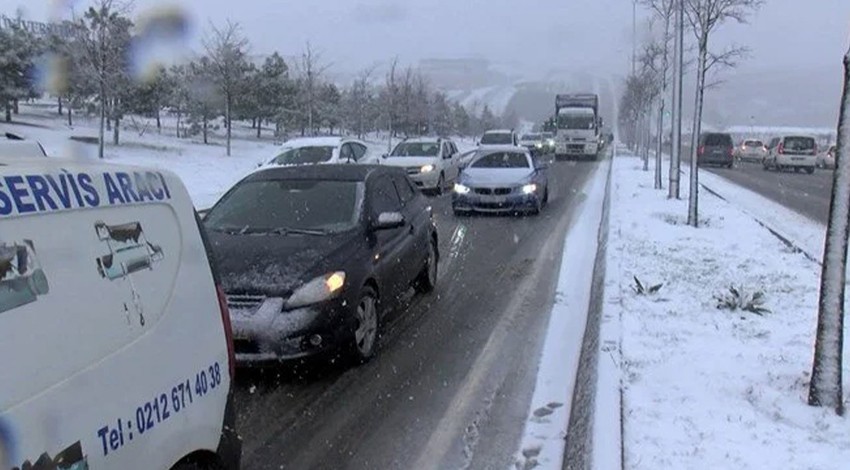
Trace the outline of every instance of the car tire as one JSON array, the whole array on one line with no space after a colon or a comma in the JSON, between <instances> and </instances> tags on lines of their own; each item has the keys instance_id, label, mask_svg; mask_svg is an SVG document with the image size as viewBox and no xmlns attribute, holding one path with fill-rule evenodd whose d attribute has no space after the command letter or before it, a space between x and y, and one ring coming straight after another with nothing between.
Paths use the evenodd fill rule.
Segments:
<instances>
[{"instance_id":1,"label":"car tire","mask_svg":"<svg viewBox=\"0 0 850 470\"><path fill-rule=\"evenodd\" d=\"M414 281L413 286L417 293L424 294L432 292L435 289L437 281L438 259L436 242L432 239L429 243L429 251L425 266Z\"/></svg>"},{"instance_id":2,"label":"car tire","mask_svg":"<svg viewBox=\"0 0 850 470\"><path fill-rule=\"evenodd\" d=\"M546 205L548 205L549 199L548 186L546 186L544 190L543 204Z\"/></svg>"},{"instance_id":3,"label":"car tire","mask_svg":"<svg viewBox=\"0 0 850 470\"><path fill-rule=\"evenodd\" d=\"M364 286L361 291L354 313L357 324L351 338L349 348L354 361L361 364L369 361L375 354L377 350L377 345L380 334L380 323L377 293L369 286Z\"/></svg>"},{"instance_id":4,"label":"car tire","mask_svg":"<svg viewBox=\"0 0 850 470\"><path fill-rule=\"evenodd\" d=\"M441 172L438 180L437 183L435 190L436 195L442 195L444 191L444 189L446 185L445 180L444 173Z\"/></svg>"},{"instance_id":5,"label":"car tire","mask_svg":"<svg viewBox=\"0 0 850 470\"><path fill-rule=\"evenodd\" d=\"M815 170L815 168L813 167L808 167L810 168L806 168L806 173L809 174L813 174Z\"/></svg>"}]
</instances>

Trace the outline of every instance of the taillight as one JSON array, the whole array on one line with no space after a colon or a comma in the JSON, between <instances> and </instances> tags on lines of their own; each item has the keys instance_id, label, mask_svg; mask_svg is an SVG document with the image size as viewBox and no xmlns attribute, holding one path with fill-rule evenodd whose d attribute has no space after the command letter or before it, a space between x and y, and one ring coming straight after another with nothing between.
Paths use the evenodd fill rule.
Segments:
<instances>
[{"instance_id":1,"label":"taillight","mask_svg":"<svg viewBox=\"0 0 850 470\"><path fill-rule=\"evenodd\" d=\"M700 146L698 149L698 155L703 155L705 150L705 146Z\"/></svg>"},{"instance_id":2,"label":"taillight","mask_svg":"<svg viewBox=\"0 0 850 470\"><path fill-rule=\"evenodd\" d=\"M780 154L783 154L784 152L784 143L780 142L778 148L777 152Z\"/></svg>"},{"instance_id":3,"label":"taillight","mask_svg":"<svg viewBox=\"0 0 850 470\"><path fill-rule=\"evenodd\" d=\"M220 286L216 286L217 295L219 304L221 317L227 344L228 360L229 369L231 380L233 380L235 376L235 355L231 322L225 294Z\"/></svg>"}]
</instances>

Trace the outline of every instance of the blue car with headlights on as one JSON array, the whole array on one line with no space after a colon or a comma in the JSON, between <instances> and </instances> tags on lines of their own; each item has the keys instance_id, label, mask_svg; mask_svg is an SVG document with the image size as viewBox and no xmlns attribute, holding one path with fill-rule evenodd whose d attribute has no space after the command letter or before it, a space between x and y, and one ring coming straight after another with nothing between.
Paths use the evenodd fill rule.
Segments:
<instances>
[{"instance_id":1,"label":"blue car with headlights on","mask_svg":"<svg viewBox=\"0 0 850 470\"><path fill-rule=\"evenodd\" d=\"M513 146L488 147L480 151L460 175L454 187L452 199L452 207L455 215L464 215L476 212L481 213L539 213L548 201L548 165L540 162L525 148Z\"/></svg>"}]
</instances>

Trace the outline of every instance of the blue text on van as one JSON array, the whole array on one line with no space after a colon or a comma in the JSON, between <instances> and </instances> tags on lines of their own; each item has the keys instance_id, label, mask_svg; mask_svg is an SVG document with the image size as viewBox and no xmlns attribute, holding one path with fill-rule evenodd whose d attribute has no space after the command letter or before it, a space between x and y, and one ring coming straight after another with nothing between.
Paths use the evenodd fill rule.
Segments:
<instances>
[{"instance_id":1,"label":"blue text on van","mask_svg":"<svg viewBox=\"0 0 850 470\"><path fill-rule=\"evenodd\" d=\"M0 216L46 212L62 210L165 201L171 199L171 193L164 177L160 172L106 172L98 174L64 172L56 174L40 174L12 175L0 177Z\"/></svg>"}]
</instances>

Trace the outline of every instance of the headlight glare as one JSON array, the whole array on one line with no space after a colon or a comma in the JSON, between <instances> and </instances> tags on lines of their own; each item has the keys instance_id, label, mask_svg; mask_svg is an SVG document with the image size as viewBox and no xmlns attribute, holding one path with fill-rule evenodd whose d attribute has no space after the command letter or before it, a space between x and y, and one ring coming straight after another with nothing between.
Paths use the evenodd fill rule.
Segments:
<instances>
[{"instance_id":1,"label":"headlight glare","mask_svg":"<svg viewBox=\"0 0 850 470\"><path fill-rule=\"evenodd\" d=\"M470 192L470 188L462 184L458 183L457 182L454 186L454 192L458 194L467 194Z\"/></svg>"},{"instance_id":2,"label":"headlight glare","mask_svg":"<svg viewBox=\"0 0 850 470\"><path fill-rule=\"evenodd\" d=\"M522 190L523 194L531 194L537 191L537 185L533 183L529 184L527 184L522 187Z\"/></svg>"},{"instance_id":3,"label":"headlight glare","mask_svg":"<svg viewBox=\"0 0 850 470\"><path fill-rule=\"evenodd\" d=\"M304 284L295 291L289 298L285 304L286 309L296 308L318 303L332 298L339 294L344 286L346 276L344 271L336 271L315 278Z\"/></svg>"},{"instance_id":4,"label":"headlight glare","mask_svg":"<svg viewBox=\"0 0 850 470\"><path fill-rule=\"evenodd\" d=\"M421 167L420 170L421 173L426 173L434 171L435 167L433 164L428 164Z\"/></svg>"}]
</instances>

